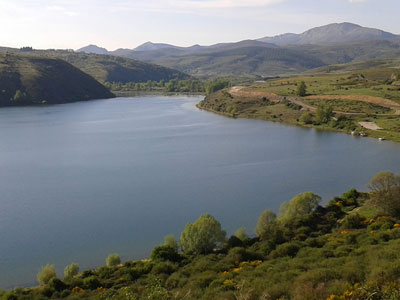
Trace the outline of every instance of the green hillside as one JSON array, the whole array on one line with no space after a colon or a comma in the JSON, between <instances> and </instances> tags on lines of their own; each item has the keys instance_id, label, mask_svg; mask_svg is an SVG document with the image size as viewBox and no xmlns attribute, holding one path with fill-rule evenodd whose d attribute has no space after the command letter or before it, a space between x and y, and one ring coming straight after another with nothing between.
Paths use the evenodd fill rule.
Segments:
<instances>
[{"instance_id":1,"label":"green hillside","mask_svg":"<svg viewBox=\"0 0 400 300\"><path fill-rule=\"evenodd\" d=\"M54 51L50 50L43 51L34 51L33 54L45 57L62 59L73 65L96 79L100 82L118 82L122 83L133 82L161 81L162 80L168 81L174 79L180 80L189 79L190 76L178 71L169 68L121 57L106 55L79 53L61 50Z\"/></svg>"},{"instance_id":2,"label":"green hillside","mask_svg":"<svg viewBox=\"0 0 400 300\"><path fill-rule=\"evenodd\" d=\"M354 188L322 205L320 196L311 192L301 193L282 205L278 215L269 210L261 211L255 230L256 236L250 238L242 227L228 239L218 220L208 214L203 214L199 219L183 227L179 241L181 252L175 237L167 235L163 244L154 248L149 259L120 262L118 254L111 254L106 260L106 266L80 272L77 263L65 267L63 280L58 279L53 265L45 265L37 275L40 286L29 288L17 288L12 291L0 291L1 300L55 299L128 300L214 300L380 300L394 300L400 297L400 274L399 269L400 251L400 176L389 172L380 172L371 179L368 192L358 192Z\"/></svg>"},{"instance_id":3,"label":"green hillside","mask_svg":"<svg viewBox=\"0 0 400 300\"><path fill-rule=\"evenodd\" d=\"M294 49L284 49L265 47L239 47L241 48L225 49L221 50L217 49L210 49L192 52L194 51L187 52L180 50L173 49L141 52L130 52L128 57L147 61L177 69L192 75L201 77L227 75L239 76L254 75L269 75L290 74L302 72L306 70L325 65L320 59L313 57L306 53L300 52Z\"/></svg>"},{"instance_id":4,"label":"green hillside","mask_svg":"<svg viewBox=\"0 0 400 300\"><path fill-rule=\"evenodd\" d=\"M10 52L0 52L0 106L10 106L36 104L44 103L51 104L66 103L70 102L114 97L114 95L102 85L90 76L65 61L58 59L54 59L20 53Z\"/></svg>"}]
</instances>

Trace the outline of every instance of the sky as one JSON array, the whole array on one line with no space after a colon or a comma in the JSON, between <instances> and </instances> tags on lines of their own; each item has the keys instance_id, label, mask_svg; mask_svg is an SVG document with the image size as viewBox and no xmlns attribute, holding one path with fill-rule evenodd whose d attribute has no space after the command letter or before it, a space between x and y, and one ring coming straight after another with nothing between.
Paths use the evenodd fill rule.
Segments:
<instances>
[{"instance_id":1,"label":"sky","mask_svg":"<svg viewBox=\"0 0 400 300\"><path fill-rule=\"evenodd\" d=\"M248 39L253 39L290 32L301 33L313 27L325 25L330 23L349 22L400 34L400 23L398 17L400 6L400 0L0 0L0 46L9 47L31 46L37 49L76 49L90 44L94 44L112 50L119 48L133 48L147 41L167 43L182 46L190 46L195 44L208 45L220 42L232 42Z\"/></svg>"}]
</instances>

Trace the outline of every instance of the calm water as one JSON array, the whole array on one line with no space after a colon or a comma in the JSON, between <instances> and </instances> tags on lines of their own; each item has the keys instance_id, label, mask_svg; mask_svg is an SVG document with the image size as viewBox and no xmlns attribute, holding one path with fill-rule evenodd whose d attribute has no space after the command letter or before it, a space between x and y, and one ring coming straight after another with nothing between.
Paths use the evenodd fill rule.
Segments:
<instances>
[{"instance_id":1,"label":"calm water","mask_svg":"<svg viewBox=\"0 0 400 300\"><path fill-rule=\"evenodd\" d=\"M37 271L46 263L53 263L61 274L65 265L75 261L84 269L103 264L106 256L111 253L119 253L123 260L147 257L153 247L161 243L165 235L173 232L177 237L187 222L192 222L202 213L211 212L229 233L244 225L251 234L261 211L267 208L277 210L282 202L301 192L313 191L321 195L325 201L353 187L363 189L370 178L380 170L400 171L400 144L365 138L356 138L343 134L330 133L252 120L235 120L197 110L194 105L202 99L198 97L145 97L141 98L122 98L44 107L5 108L0 111L0 287L6 288L34 283Z\"/></svg>"}]
</instances>

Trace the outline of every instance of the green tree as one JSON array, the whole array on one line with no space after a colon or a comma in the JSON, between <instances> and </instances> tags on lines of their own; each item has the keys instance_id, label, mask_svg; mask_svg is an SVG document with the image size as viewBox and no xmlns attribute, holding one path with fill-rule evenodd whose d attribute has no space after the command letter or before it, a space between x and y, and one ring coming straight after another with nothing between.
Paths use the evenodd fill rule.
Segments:
<instances>
[{"instance_id":1,"label":"green tree","mask_svg":"<svg viewBox=\"0 0 400 300\"><path fill-rule=\"evenodd\" d=\"M318 106L315 117L315 121L319 124L321 124L328 123L331 119L333 115L333 110L332 106L328 105L322 105Z\"/></svg>"},{"instance_id":2,"label":"green tree","mask_svg":"<svg viewBox=\"0 0 400 300\"><path fill-rule=\"evenodd\" d=\"M56 272L54 265L53 265L48 264L43 267L42 268L37 275L37 279L40 285L46 285L52 278L56 278L57 277Z\"/></svg>"},{"instance_id":3,"label":"green tree","mask_svg":"<svg viewBox=\"0 0 400 300\"><path fill-rule=\"evenodd\" d=\"M67 279L73 278L73 277L79 273L79 265L75 263L73 263L65 267L64 272L64 278Z\"/></svg>"},{"instance_id":4,"label":"green tree","mask_svg":"<svg viewBox=\"0 0 400 300\"><path fill-rule=\"evenodd\" d=\"M271 232L275 229L276 225L276 214L270 210L266 210L261 213L261 214L259 218L255 229L255 234L262 239L266 239Z\"/></svg>"},{"instance_id":5,"label":"green tree","mask_svg":"<svg viewBox=\"0 0 400 300\"><path fill-rule=\"evenodd\" d=\"M370 181L368 186L371 191L371 202L382 209L385 214L396 216L400 216L400 174L395 176L392 172L384 171L376 174Z\"/></svg>"},{"instance_id":6,"label":"green tree","mask_svg":"<svg viewBox=\"0 0 400 300\"><path fill-rule=\"evenodd\" d=\"M121 262L120 258L118 254L110 254L106 259L106 265L110 267L111 266L115 266L121 263Z\"/></svg>"},{"instance_id":7,"label":"green tree","mask_svg":"<svg viewBox=\"0 0 400 300\"><path fill-rule=\"evenodd\" d=\"M302 97L306 96L307 92L307 87L304 81L303 81L298 85L296 93L297 96Z\"/></svg>"},{"instance_id":8,"label":"green tree","mask_svg":"<svg viewBox=\"0 0 400 300\"><path fill-rule=\"evenodd\" d=\"M304 124L312 124L313 118L311 113L309 112L305 112L300 116L299 121Z\"/></svg>"},{"instance_id":9,"label":"green tree","mask_svg":"<svg viewBox=\"0 0 400 300\"><path fill-rule=\"evenodd\" d=\"M178 250L178 243L174 236L175 235L167 235L166 237L165 235L163 246L165 246L169 247L173 249L177 252Z\"/></svg>"},{"instance_id":10,"label":"green tree","mask_svg":"<svg viewBox=\"0 0 400 300\"><path fill-rule=\"evenodd\" d=\"M18 102L24 102L22 101L26 100L26 93L23 92L19 90L17 90L13 98L12 99L13 101Z\"/></svg>"},{"instance_id":11,"label":"green tree","mask_svg":"<svg viewBox=\"0 0 400 300\"><path fill-rule=\"evenodd\" d=\"M287 223L294 219L299 217L303 217L313 212L317 208L321 201L321 197L311 192L307 192L297 195L291 199L289 203L285 204L285 202L281 207L279 220L283 223Z\"/></svg>"},{"instance_id":12,"label":"green tree","mask_svg":"<svg viewBox=\"0 0 400 300\"><path fill-rule=\"evenodd\" d=\"M211 252L216 246L224 241L226 233L221 229L221 225L214 217L209 214L204 214L192 224L188 223L186 226L180 237L180 242L182 250L187 253L200 254L205 254Z\"/></svg>"},{"instance_id":13,"label":"green tree","mask_svg":"<svg viewBox=\"0 0 400 300\"><path fill-rule=\"evenodd\" d=\"M244 227L239 228L235 233L234 236L235 236L242 241L246 241L244 240L248 239L248 236Z\"/></svg>"}]
</instances>

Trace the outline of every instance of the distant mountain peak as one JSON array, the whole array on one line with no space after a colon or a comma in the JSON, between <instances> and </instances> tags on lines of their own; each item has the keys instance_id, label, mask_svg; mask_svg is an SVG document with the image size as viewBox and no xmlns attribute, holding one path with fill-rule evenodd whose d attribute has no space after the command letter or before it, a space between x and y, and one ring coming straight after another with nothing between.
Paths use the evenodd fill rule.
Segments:
<instances>
[{"instance_id":1,"label":"distant mountain peak","mask_svg":"<svg viewBox=\"0 0 400 300\"><path fill-rule=\"evenodd\" d=\"M377 29L364 27L360 25L348 22L341 23L334 23L318 27L316 27L299 34L288 33L272 37L267 37L259 39L259 41L273 43L280 46L293 45L315 44L318 45L326 45L338 43L343 43L370 40L390 40L399 37L394 34Z\"/></svg>"},{"instance_id":2,"label":"distant mountain peak","mask_svg":"<svg viewBox=\"0 0 400 300\"><path fill-rule=\"evenodd\" d=\"M76 52L82 52L90 54L92 53L95 54L109 54L109 51L107 49L91 44L85 47L79 48L81 49L76 50Z\"/></svg>"},{"instance_id":3,"label":"distant mountain peak","mask_svg":"<svg viewBox=\"0 0 400 300\"><path fill-rule=\"evenodd\" d=\"M162 43L154 43L150 41L147 42L139 46L134 49L136 51L150 51L162 49L176 49L181 48L173 45Z\"/></svg>"}]
</instances>

